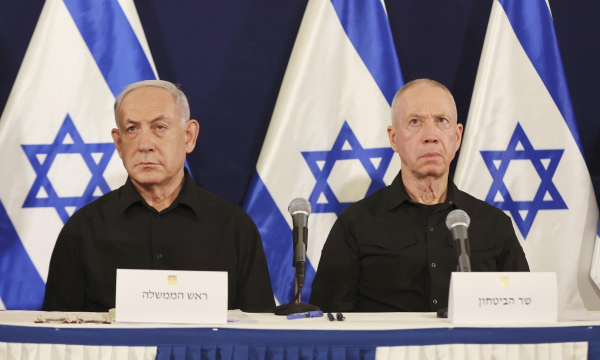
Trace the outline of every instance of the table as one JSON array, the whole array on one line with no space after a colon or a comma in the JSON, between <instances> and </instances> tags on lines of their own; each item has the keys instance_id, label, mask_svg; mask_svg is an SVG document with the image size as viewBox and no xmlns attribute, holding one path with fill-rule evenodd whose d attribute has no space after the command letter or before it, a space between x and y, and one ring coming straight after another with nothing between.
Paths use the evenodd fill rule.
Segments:
<instances>
[{"instance_id":1,"label":"table","mask_svg":"<svg viewBox=\"0 0 600 360\"><path fill-rule=\"evenodd\" d=\"M347 313L345 321L329 321L326 317L295 320L269 314L244 314L240 312L231 312L229 317L243 320L218 326L202 325L142 324L33 324L39 312L21 311L1 311L0 316L0 359L90 358L115 359L234 359L242 358L263 359L410 359L465 358L486 359L549 358L600 359L600 321L570 321L551 324L537 324L501 326L454 326L445 319L437 319L433 313Z\"/></svg>"}]
</instances>

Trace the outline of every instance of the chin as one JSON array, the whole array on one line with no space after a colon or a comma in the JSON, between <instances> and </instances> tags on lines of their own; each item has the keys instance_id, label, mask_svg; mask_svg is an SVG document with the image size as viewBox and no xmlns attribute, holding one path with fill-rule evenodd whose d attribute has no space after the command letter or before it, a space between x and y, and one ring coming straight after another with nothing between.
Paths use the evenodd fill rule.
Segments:
<instances>
[{"instance_id":1,"label":"chin","mask_svg":"<svg viewBox=\"0 0 600 360\"><path fill-rule=\"evenodd\" d=\"M140 184L148 185L157 184L161 183L165 179L164 175L159 173L159 171L149 171L136 171L130 174L130 177L135 181Z\"/></svg>"},{"instance_id":2,"label":"chin","mask_svg":"<svg viewBox=\"0 0 600 360\"><path fill-rule=\"evenodd\" d=\"M444 175L448 172L448 169L444 168L436 167L426 167L424 168L419 170L417 173L421 175L421 177L431 177L438 178Z\"/></svg>"}]
</instances>

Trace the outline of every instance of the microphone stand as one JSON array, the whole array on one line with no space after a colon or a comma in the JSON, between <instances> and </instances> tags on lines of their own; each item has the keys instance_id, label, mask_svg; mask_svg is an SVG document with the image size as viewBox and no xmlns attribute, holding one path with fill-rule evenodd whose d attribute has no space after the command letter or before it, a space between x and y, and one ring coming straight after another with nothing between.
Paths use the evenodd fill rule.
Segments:
<instances>
[{"instance_id":1,"label":"microphone stand","mask_svg":"<svg viewBox=\"0 0 600 360\"><path fill-rule=\"evenodd\" d=\"M294 300L287 304L281 305L275 308L274 314L279 315L286 315L320 310L319 307L301 302L302 293L302 289L304 284L305 266L305 262L298 262L295 267L296 268L295 275L297 286L297 291L295 295Z\"/></svg>"}]
</instances>

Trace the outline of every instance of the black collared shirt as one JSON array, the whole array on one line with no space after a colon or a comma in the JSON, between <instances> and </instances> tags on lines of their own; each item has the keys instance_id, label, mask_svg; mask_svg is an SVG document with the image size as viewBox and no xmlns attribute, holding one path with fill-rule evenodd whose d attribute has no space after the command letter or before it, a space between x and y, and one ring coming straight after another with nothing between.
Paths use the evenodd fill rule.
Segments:
<instances>
[{"instance_id":1,"label":"black collared shirt","mask_svg":"<svg viewBox=\"0 0 600 360\"><path fill-rule=\"evenodd\" d=\"M527 261L514 231L510 218L500 210L461 191L449 180L446 202L440 204L428 205L413 203L406 191L400 173L391 185L348 207L336 221L325 243L312 287L311 303L326 311L391 312L399 311L414 312L434 311L447 306L450 276L452 272L457 270L457 260L451 236L445 225L446 216L454 209L463 209L470 217L469 236L472 271L529 271Z\"/></svg>"},{"instance_id":2,"label":"black collared shirt","mask_svg":"<svg viewBox=\"0 0 600 360\"><path fill-rule=\"evenodd\" d=\"M159 212L148 205L134 187L130 179L120 188L109 193L78 211L67 221L58 238L51 259L43 309L48 310L73 311L105 311L115 307L116 269L149 269L228 271L228 309L257 310L275 307L274 300L261 239L256 227L250 218L242 209L199 188L186 171L183 188L171 206Z\"/></svg>"}]
</instances>

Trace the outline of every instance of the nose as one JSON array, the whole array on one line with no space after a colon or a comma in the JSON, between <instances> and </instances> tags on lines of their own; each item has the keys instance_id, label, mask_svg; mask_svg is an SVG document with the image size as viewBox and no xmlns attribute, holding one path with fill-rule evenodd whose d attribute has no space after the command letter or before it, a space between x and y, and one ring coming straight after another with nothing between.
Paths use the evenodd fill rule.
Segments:
<instances>
[{"instance_id":1,"label":"nose","mask_svg":"<svg viewBox=\"0 0 600 360\"><path fill-rule=\"evenodd\" d=\"M436 144L439 142L439 138L437 132L437 128L434 124L434 123L430 121L426 121L423 128L423 134L422 139L423 143L428 144Z\"/></svg>"},{"instance_id":2,"label":"nose","mask_svg":"<svg viewBox=\"0 0 600 360\"><path fill-rule=\"evenodd\" d=\"M148 130L142 129L139 136L138 150L141 152L150 152L154 151L154 143L151 132Z\"/></svg>"}]
</instances>

